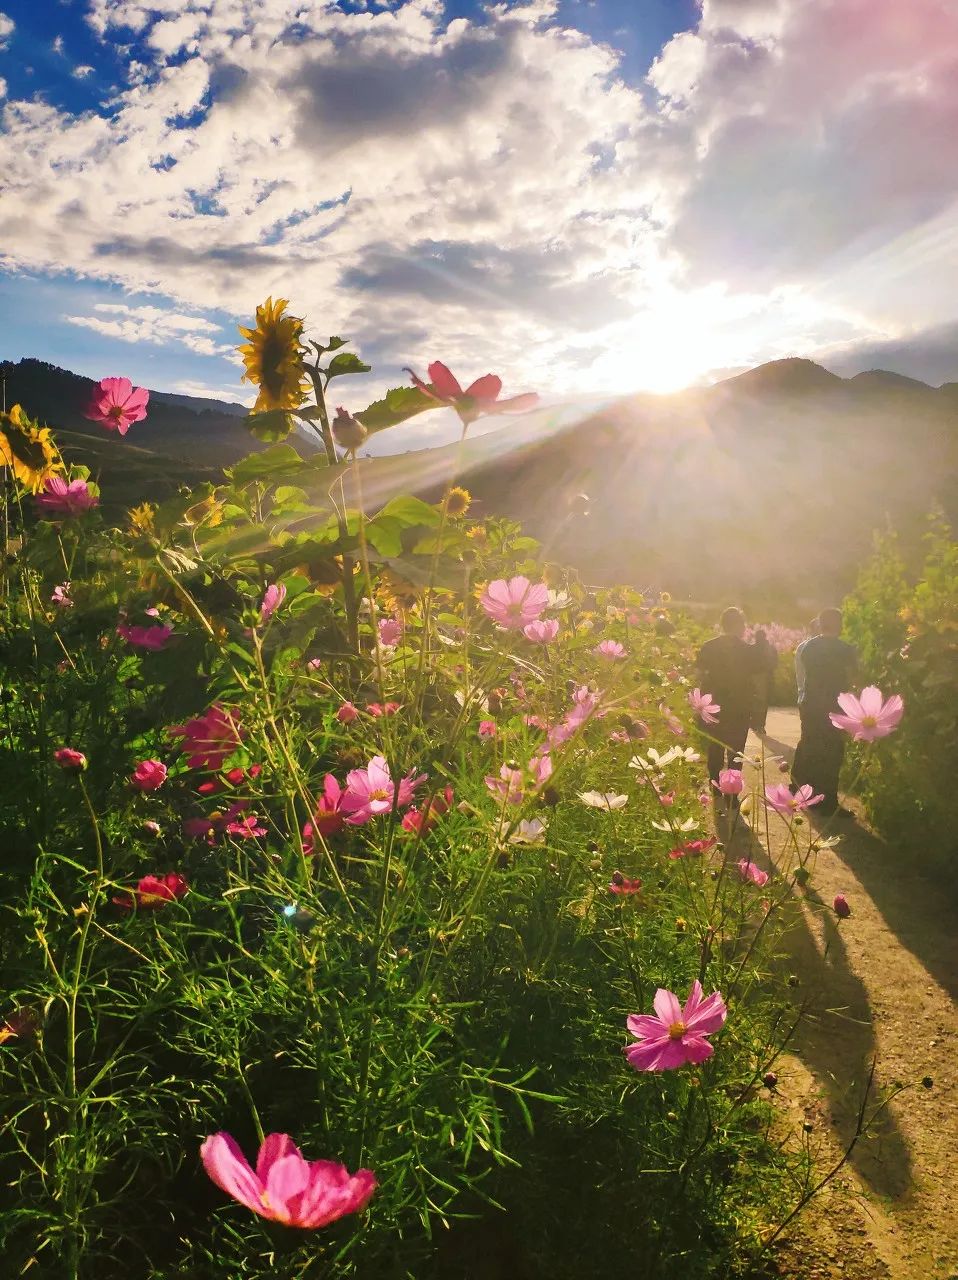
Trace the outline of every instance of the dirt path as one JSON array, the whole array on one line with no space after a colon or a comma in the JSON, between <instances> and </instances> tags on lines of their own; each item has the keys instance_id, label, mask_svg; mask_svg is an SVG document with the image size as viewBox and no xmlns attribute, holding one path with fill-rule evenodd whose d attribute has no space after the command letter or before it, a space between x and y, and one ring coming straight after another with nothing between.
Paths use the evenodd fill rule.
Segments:
<instances>
[{"instance_id":1,"label":"dirt path","mask_svg":"<svg viewBox=\"0 0 958 1280\"><path fill-rule=\"evenodd\" d=\"M781 1100L808 1121L821 1163L834 1162L853 1133L872 1059L876 1060L876 1102L898 1083L915 1084L889 1105L871 1134L861 1140L838 1180L809 1213L796 1239L784 1250L782 1274L807 1279L840 1277L857 1280L958 1280L958 1096L956 1090L958 1039L958 909L953 888L920 873L920 841L913 851L888 846L858 818L834 818L822 834L841 836L839 845L818 852L809 894L787 939L787 963L812 1006L795 1045L796 1054L779 1071ZM764 817L754 816L755 834L740 830L733 839L762 865L791 868L785 820L771 813L767 837ZM799 734L795 710L772 710L764 752L790 759ZM829 908L837 892L845 893L853 913L840 923ZM749 754L761 755L762 742L751 736ZM774 763L767 765L771 781L782 780ZM931 1076L931 1089L919 1082Z\"/></svg>"}]
</instances>

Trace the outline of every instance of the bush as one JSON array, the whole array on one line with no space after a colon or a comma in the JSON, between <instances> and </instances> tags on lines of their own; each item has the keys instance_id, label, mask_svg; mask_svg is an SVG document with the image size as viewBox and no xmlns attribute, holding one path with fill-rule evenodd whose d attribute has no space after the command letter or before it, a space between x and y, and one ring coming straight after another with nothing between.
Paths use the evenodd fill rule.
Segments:
<instances>
[{"instance_id":1,"label":"bush","mask_svg":"<svg viewBox=\"0 0 958 1280\"><path fill-rule=\"evenodd\" d=\"M331 377L355 368L343 354L311 367L316 404L305 411L297 379L250 421L259 434L284 435L289 412L317 426L322 452L307 461L283 441L235 466L222 484L132 512L126 529L104 528L94 508L72 512L31 500L29 487L51 494L54 462L21 475L11 500L3 602L3 735L5 855L0 872L7 1006L0 1059L7 1114L0 1142L0 1173L11 1200L0 1229L9 1272L105 1279L463 1275L471 1236L445 1228L467 1214L504 1222L510 1274L577 1276L620 1266L647 1278L733 1276L803 1190L804 1150L768 1136L772 1115L761 1077L788 1039L795 1017L767 962L792 898L785 875L760 890L711 846L684 675L692 655L682 618L627 591L587 592L569 575L538 584L537 545L506 521L469 522L467 494L453 490L436 506L401 497L369 517L330 498L358 466L337 456L324 398ZM264 1132L289 1132L308 1156L373 1170L379 1184L367 1209L313 1232L280 1225L225 1199L198 1162L199 1144L226 1129L250 1155ZM729 1020L683 1069L634 1072L624 1058L626 1015L649 1012L658 986L685 996L696 979L725 998ZM396 391L358 421L362 432L430 405ZM477 393L455 402L466 426L476 414ZM87 474L73 471L74 493L97 497Z\"/></svg>"},{"instance_id":2,"label":"bush","mask_svg":"<svg viewBox=\"0 0 958 1280\"><path fill-rule=\"evenodd\" d=\"M864 568L854 591L844 604L847 635L858 647L863 682L902 692L906 712L899 732L877 744L874 750L852 755L846 768L851 785L858 791L875 826L894 839L912 838L916 829L922 832L922 858L951 867L957 848L950 788L958 768L958 726L954 706L954 691L958 684L958 545L946 520L934 515L926 537L926 560L916 575L909 577L893 534L878 538L872 561Z\"/></svg>"}]
</instances>

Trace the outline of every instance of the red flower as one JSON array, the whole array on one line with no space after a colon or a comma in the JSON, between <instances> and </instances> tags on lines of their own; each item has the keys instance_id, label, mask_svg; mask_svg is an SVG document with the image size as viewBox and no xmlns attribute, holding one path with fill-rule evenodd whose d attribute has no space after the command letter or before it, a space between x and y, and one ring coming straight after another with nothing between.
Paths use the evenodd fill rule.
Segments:
<instances>
[{"instance_id":1,"label":"red flower","mask_svg":"<svg viewBox=\"0 0 958 1280\"><path fill-rule=\"evenodd\" d=\"M388 701L383 704L377 703L371 703L367 705L366 710L369 715L375 718L393 715L401 709L401 703L394 701Z\"/></svg>"},{"instance_id":2,"label":"red flower","mask_svg":"<svg viewBox=\"0 0 958 1280\"><path fill-rule=\"evenodd\" d=\"M80 752L73 749L64 747L55 751L53 757L55 762L63 769L69 771L82 770L87 767L86 757Z\"/></svg>"},{"instance_id":3,"label":"red flower","mask_svg":"<svg viewBox=\"0 0 958 1280\"><path fill-rule=\"evenodd\" d=\"M100 422L108 431L116 431L122 436L126 434L131 424L143 420L147 416L146 407L149 400L149 391L143 388L134 388L129 379L120 377L109 377L101 380L93 390L83 416L89 420Z\"/></svg>"},{"instance_id":4,"label":"red flower","mask_svg":"<svg viewBox=\"0 0 958 1280\"><path fill-rule=\"evenodd\" d=\"M714 846L717 842L716 836L707 838L688 841L677 848L670 850L669 857L674 860L690 855L702 855Z\"/></svg>"},{"instance_id":5,"label":"red flower","mask_svg":"<svg viewBox=\"0 0 958 1280\"><path fill-rule=\"evenodd\" d=\"M502 413L520 413L532 408L538 403L539 398L536 393L527 393L504 400L498 400L503 385L498 375L488 374L475 380L464 390L446 365L437 361L430 364L427 371L431 382L426 384L413 370L407 369L416 387L431 398L455 409L463 423L467 425L481 416Z\"/></svg>"},{"instance_id":6,"label":"red flower","mask_svg":"<svg viewBox=\"0 0 958 1280\"><path fill-rule=\"evenodd\" d=\"M179 873L170 872L163 876L149 875L143 877L138 883L135 890L127 891L124 895L113 897L113 903L125 910L155 910L169 903L184 898L189 888L187 880Z\"/></svg>"},{"instance_id":7,"label":"red flower","mask_svg":"<svg viewBox=\"0 0 958 1280\"><path fill-rule=\"evenodd\" d=\"M434 796L423 805L422 809L414 808L409 809L403 817L401 826L407 833L423 835L432 830L440 818L448 812L453 802L454 793L452 786L446 786L443 792Z\"/></svg>"}]
</instances>

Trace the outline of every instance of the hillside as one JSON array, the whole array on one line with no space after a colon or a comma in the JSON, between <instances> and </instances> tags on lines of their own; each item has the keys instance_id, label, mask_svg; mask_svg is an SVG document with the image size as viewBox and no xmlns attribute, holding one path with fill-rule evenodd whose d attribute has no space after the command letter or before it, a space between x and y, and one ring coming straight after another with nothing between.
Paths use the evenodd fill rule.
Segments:
<instances>
[{"instance_id":1,"label":"hillside","mask_svg":"<svg viewBox=\"0 0 958 1280\"><path fill-rule=\"evenodd\" d=\"M834 599L848 587L876 529L892 524L904 533L906 549L917 546L926 512L936 503L958 518L958 383L937 388L880 370L844 379L807 360L791 359L769 363L706 388L667 396L641 395L611 401L599 411L564 404L513 420L465 444L362 460L364 494L371 509L403 490L436 497L459 466L481 513L513 515L543 540L547 556L574 564L588 581L668 586L675 592L701 599ZM81 417L92 382L54 366L28 360L0 366L7 379L7 397L56 428L67 456L88 463L101 478L112 501L128 504L171 492L177 484L216 479L220 469L259 446L240 420L241 406L155 395L148 418L121 441ZM317 502L325 501L329 481L313 485Z\"/></svg>"}]
</instances>

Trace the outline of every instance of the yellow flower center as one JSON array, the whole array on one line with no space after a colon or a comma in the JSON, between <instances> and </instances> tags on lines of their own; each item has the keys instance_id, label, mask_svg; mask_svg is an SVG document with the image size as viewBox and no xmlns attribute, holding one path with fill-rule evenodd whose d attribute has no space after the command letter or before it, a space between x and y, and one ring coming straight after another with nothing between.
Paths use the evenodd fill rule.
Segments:
<instances>
[{"instance_id":1,"label":"yellow flower center","mask_svg":"<svg viewBox=\"0 0 958 1280\"><path fill-rule=\"evenodd\" d=\"M686 1033L686 1025L681 1021L675 1021L669 1028L669 1038L672 1040L681 1040Z\"/></svg>"},{"instance_id":2,"label":"yellow flower center","mask_svg":"<svg viewBox=\"0 0 958 1280\"><path fill-rule=\"evenodd\" d=\"M387 800L390 798L388 792L384 789L370 791L369 796L370 800Z\"/></svg>"},{"instance_id":3,"label":"yellow flower center","mask_svg":"<svg viewBox=\"0 0 958 1280\"><path fill-rule=\"evenodd\" d=\"M864 727L872 728L877 726L877 718L872 715L864 715L861 722L863 728Z\"/></svg>"}]
</instances>

